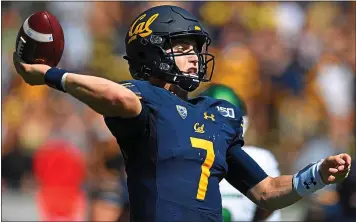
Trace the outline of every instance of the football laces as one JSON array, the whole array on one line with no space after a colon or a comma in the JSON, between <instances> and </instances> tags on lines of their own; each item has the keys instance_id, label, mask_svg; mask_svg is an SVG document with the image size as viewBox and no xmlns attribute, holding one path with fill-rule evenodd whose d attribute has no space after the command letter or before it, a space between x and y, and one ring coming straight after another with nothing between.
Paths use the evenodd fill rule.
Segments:
<instances>
[{"instance_id":1,"label":"football laces","mask_svg":"<svg viewBox=\"0 0 356 222\"><path fill-rule=\"evenodd\" d=\"M21 35L20 40L18 44L17 49L16 51L19 56L22 56L24 47L26 42L22 36Z\"/></svg>"}]
</instances>

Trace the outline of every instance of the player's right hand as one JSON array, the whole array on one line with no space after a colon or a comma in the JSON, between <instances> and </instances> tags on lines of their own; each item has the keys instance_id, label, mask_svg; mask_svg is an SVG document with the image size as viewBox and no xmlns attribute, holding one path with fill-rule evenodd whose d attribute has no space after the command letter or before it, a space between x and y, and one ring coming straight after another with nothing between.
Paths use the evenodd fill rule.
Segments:
<instances>
[{"instance_id":1,"label":"player's right hand","mask_svg":"<svg viewBox=\"0 0 356 222\"><path fill-rule=\"evenodd\" d=\"M37 85L44 85L45 83L45 74L47 70L51 68L50 66L41 64L27 64L19 57L15 51L13 54L13 62L17 72L23 78L25 82L32 86Z\"/></svg>"}]
</instances>

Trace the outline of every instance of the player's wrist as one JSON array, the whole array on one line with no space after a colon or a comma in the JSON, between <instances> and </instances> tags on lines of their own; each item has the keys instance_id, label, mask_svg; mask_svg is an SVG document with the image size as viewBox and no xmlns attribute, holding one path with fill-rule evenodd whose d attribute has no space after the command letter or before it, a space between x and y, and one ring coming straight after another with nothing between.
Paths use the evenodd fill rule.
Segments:
<instances>
[{"instance_id":1,"label":"player's wrist","mask_svg":"<svg viewBox=\"0 0 356 222\"><path fill-rule=\"evenodd\" d=\"M323 180L320 173L320 166L323 160L321 160L316 163L312 163L307 166L298 172L293 176L293 186L297 193L302 197L309 195L325 187L326 185Z\"/></svg>"},{"instance_id":2,"label":"player's wrist","mask_svg":"<svg viewBox=\"0 0 356 222\"><path fill-rule=\"evenodd\" d=\"M326 185L328 185L327 179L327 175L325 179L325 175L324 175L322 170L321 170L323 162L324 162L324 159L322 159L318 162L317 169L317 170L320 176L322 182Z\"/></svg>"},{"instance_id":3,"label":"player's wrist","mask_svg":"<svg viewBox=\"0 0 356 222\"><path fill-rule=\"evenodd\" d=\"M63 69L55 68L57 67L53 67L49 69L48 69L45 74L45 83L49 86L55 89L59 90L63 92L66 92L65 87L66 78L68 74L68 71Z\"/></svg>"}]
</instances>

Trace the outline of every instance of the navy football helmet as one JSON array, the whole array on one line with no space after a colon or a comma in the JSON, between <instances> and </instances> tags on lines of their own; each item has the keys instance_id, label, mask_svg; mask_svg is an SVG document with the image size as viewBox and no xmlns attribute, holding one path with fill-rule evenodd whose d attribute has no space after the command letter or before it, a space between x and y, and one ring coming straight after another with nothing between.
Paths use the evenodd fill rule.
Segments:
<instances>
[{"instance_id":1,"label":"navy football helmet","mask_svg":"<svg viewBox=\"0 0 356 222\"><path fill-rule=\"evenodd\" d=\"M187 91L193 91L199 86L200 82L210 82L214 68L214 56L208 52L208 47L212 41L207 32L203 31L202 26L196 18L187 11L179 7L166 5L150 8L138 16L131 25L126 35L125 41L126 47L126 54L125 59L128 60L130 73L134 79L141 80L146 80L151 76L156 77L177 85L181 88ZM198 56L198 70L196 75L191 75L181 72L175 62L175 56L194 54ZM194 52L188 53L173 54L172 40L181 38L196 41L196 48Z\"/></svg>"}]
</instances>

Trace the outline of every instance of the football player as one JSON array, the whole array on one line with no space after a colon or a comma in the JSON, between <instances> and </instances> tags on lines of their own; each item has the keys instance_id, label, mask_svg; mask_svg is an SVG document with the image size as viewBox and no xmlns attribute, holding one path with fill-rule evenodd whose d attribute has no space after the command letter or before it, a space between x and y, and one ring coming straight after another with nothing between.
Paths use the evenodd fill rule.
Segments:
<instances>
[{"instance_id":1,"label":"football player","mask_svg":"<svg viewBox=\"0 0 356 222\"><path fill-rule=\"evenodd\" d=\"M187 11L178 7L165 5L151 8L145 11L134 20L126 35L125 44L129 69L134 80L117 83L99 77L74 73L61 69L38 64L25 64L14 52L14 64L17 71L29 85L46 85L67 93L83 102L103 116L108 127L117 140L125 159L130 205L130 220L135 221L222 221L222 209L219 183L223 178L260 207L269 210L279 209L290 205L328 184L342 181L347 175L352 157L345 153L329 157L309 165L296 174L270 178L249 155L240 148L245 144L242 135L243 121L241 111L228 102L207 97L188 98L187 93L196 89L201 82L210 81L213 72L214 58L208 51L211 40L196 18Z\"/></svg>"},{"instance_id":2,"label":"football player","mask_svg":"<svg viewBox=\"0 0 356 222\"><path fill-rule=\"evenodd\" d=\"M250 200L226 181L224 178L220 183L220 191L222 196L223 216L223 222L238 221L281 221L281 214L279 210L273 211L266 211L258 207ZM239 95L236 94L232 89L227 86L219 84L212 84L205 91L200 94L202 96L208 96L217 99L222 99L228 101L239 109L240 109L243 120L243 135L244 135L249 125L246 106L244 102ZM278 168L278 162L272 153L266 149L245 144L242 149L253 159L258 163L258 164L269 176L276 177L280 176L280 172Z\"/></svg>"}]
</instances>

